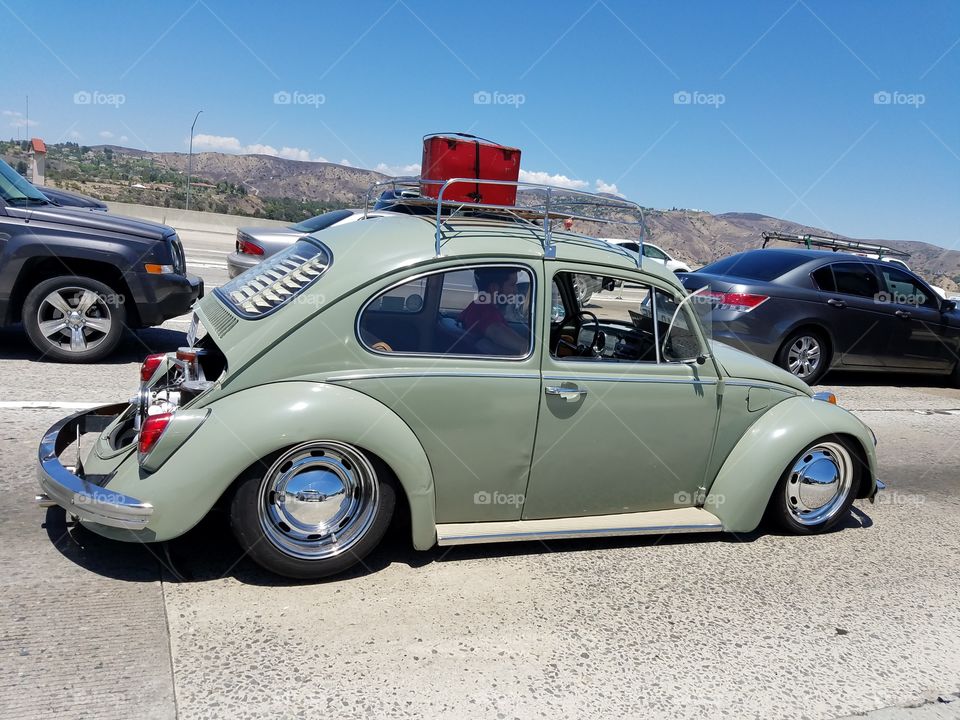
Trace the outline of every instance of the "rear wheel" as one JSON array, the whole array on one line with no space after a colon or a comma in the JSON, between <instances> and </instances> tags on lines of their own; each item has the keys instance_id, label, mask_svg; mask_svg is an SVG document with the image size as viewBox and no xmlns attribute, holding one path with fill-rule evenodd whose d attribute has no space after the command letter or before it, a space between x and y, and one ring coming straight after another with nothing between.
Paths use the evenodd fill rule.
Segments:
<instances>
[{"instance_id":1,"label":"rear wheel","mask_svg":"<svg viewBox=\"0 0 960 720\"><path fill-rule=\"evenodd\" d=\"M32 344L47 358L64 362L92 362L104 358L115 349L121 338L126 317L122 299L112 288L96 280L78 276L60 276L41 282L26 295L22 311L22 317L24 328Z\"/></svg>"},{"instance_id":2,"label":"rear wheel","mask_svg":"<svg viewBox=\"0 0 960 720\"><path fill-rule=\"evenodd\" d=\"M296 446L280 454L264 474L253 472L242 478L231 503L231 523L237 540L254 561L266 569L284 576L300 579L315 579L342 572L366 556L380 541L390 522L395 503L395 492L385 467L373 461L354 446L334 441L313 441Z\"/></svg>"},{"instance_id":3,"label":"rear wheel","mask_svg":"<svg viewBox=\"0 0 960 720\"><path fill-rule=\"evenodd\" d=\"M833 436L828 436L813 443L797 456L783 474L771 498L767 516L783 530L796 534L813 534L826 531L846 516L856 496L859 483L858 454L846 440Z\"/></svg>"},{"instance_id":4,"label":"rear wheel","mask_svg":"<svg viewBox=\"0 0 960 720\"><path fill-rule=\"evenodd\" d=\"M820 379L828 367L830 362L829 351L825 340L821 333L807 329L793 333L781 347L776 356L776 363L781 367L800 379L804 380L809 385L813 385Z\"/></svg>"}]
</instances>

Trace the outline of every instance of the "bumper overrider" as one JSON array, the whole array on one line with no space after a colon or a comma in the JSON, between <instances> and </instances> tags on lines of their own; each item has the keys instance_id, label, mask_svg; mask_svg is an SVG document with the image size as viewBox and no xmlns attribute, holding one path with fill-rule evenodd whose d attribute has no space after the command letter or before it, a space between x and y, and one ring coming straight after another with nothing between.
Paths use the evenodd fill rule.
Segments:
<instances>
[{"instance_id":1,"label":"bumper overrider","mask_svg":"<svg viewBox=\"0 0 960 720\"><path fill-rule=\"evenodd\" d=\"M101 406L66 417L50 427L43 437L39 447L38 476L41 493L36 499L41 507L59 506L80 519L106 526L134 530L145 528L154 510L151 504L100 486L84 478L82 468L78 466L75 471L65 466L57 456L83 433L100 432L128 407L128 402Z\"/></svg>"}]
</instances>

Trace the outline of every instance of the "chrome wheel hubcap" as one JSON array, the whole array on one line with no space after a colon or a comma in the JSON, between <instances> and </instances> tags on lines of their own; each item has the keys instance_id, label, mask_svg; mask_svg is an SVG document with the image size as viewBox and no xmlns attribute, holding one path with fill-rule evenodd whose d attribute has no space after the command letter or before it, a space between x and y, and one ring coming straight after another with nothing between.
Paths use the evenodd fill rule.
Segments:
<instances>
[{"instance_id":1,"label":"chrome wheel hubcap","mask_svg":"<svg viewBox=\"0 0 960 720\"><path fill-rule=\"evenodd\" d=\"M789 371L796 376L802 379L812 376L820 366L821 360L821 347L819 341L813 336L802 336L795 341L789 349L787 358Z\"/></svg>"},{"instance_id":2,"label":"chrome wheel hubcap","mask_svg":"<svg viewBox=\"0 0 960 720\"><path fill-rule=\"evenodd\" d=\"M104 341L112 326L112 318L109 306L102 297L90 289L79 287L64 287L53 291L42 300L37 311L37 321L40 332L51 345L73 352L81 352L93 349Z\"/></svg>"},{"instance_id":3,"label":"chrome wheel hubcap","mask_svg":"<svg viewBox=\"0 0 960 720\"><path fill-rule=\"evenodd\" d=\"M820 524L834 516L844 504L852 488L853 476L853 462L849 451L839 443L823 442L809 449L799 458L791 469L785 489L787 507L795 520L802 525L809 526Z\"/></svg>"},{"instance_id":4,"label":"chrome wheel hubcap","mask_svg":"<svg viewBox=\"0 0 960 720\"><path fill-rule=\"evenodd\" d=\"M322 559L342 554L355 545L365 534L372 523L380 502L376 473L364 455L348 445L331 441L305 443L283 454L268 471L261 485L259 507L260 525L267 539L285 554L302 559Z\"/></svg>"}]
</instances>

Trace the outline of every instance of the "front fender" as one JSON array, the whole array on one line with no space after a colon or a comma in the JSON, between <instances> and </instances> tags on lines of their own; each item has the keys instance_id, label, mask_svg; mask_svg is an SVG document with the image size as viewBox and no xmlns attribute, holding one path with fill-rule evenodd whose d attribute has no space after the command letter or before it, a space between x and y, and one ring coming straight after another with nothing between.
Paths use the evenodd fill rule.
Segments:
<instances>
[{"instance_id":1,"label":"front fender","mask_svg":"<svg viewBox=\"0 0 960 720\"><path fill-rule=\"evenodd\" d=\"M768 411L750 427L727 457L709 490L704 505L721 520L725 530L732 532L752 532L759 525L774 489L789 464L807 445L827 435L844 435L852 437L860 446L867 461L867 467L861 476L861 483L869 483L868 487L860 486L858 496L870 495L876 482L876 456L873 438L869 428L849 412L835 405L805 397L795 397L780 402Z\"/></svg>"},{"instance_id":2,"label":"front fender","mask_svg":"<svg viewBox=\"0 0 960 720\"><path fill-rule=\"evenodd\" d=\"M96 526L94 531L122 540L163 541L182 535L200 521L235 479L252 464L278 450L310 440L323 439L338 440L364 449L380 457L394 472L409 502L414 547L423 550L435 545L435 498L432 472L424 450L413 432L393 411L377 401L354 390L324 383L280 382L250 388L211 402L205 409L211 414L155 472L148 472L138 465L135 452L122 463L106 486L152 504L155 510L146 529L134 532Z\"/></svg>"}]
</instances>

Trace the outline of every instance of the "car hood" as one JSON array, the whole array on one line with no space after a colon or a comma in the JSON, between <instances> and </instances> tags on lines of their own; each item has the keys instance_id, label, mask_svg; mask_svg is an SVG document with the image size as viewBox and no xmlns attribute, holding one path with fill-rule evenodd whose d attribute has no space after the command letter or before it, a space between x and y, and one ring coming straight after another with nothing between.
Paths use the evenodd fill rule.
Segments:
<instances>
[{"instance_id":1,"label":"car hood","mask_svg":"<svg viewBox=\"0 0 960 720\"><path fill-rule=\"evenodd\" d=\"M810 397L814 393L806 383L785 370L755 356L732 347L718 341L710 341L711 351L721 366L732 379L743 379L760 381L789 387Z\"/></svg>"},{"instance_id":2,"label":"car hood","mask_svg":"<svg viewBox=\"0 0 960 720\"><path fill-rule=\"evenodd\" d=\"M162 240L176 232L172 227L143 220L105 213L93 213L88 210L50 205L30 208L7 207L6 212L10 215L39 222L60 223L93 231L116 232L153 240Z\"/></svg>"}]
</instances>

